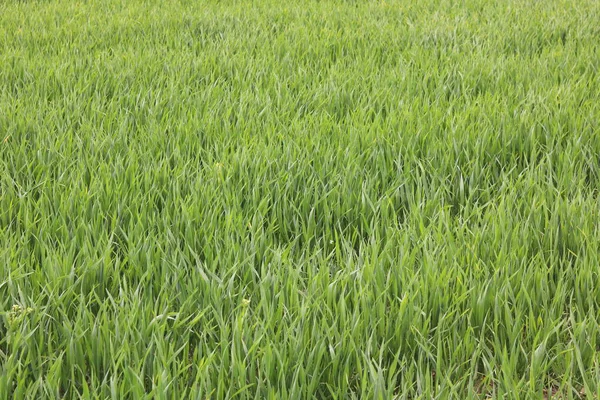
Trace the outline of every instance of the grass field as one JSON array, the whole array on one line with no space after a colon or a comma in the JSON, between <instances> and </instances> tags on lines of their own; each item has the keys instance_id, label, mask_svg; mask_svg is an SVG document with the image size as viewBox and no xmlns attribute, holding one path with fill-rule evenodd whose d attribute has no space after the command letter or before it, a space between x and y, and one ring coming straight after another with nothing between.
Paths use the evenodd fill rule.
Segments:
<instances>
[{"instance_id":1,"label":"grass field","mask_svg":"<svg viewBox=\"0 0 600 400\"><path fill-rule=\"evenodd\" d=\"M335 399L596 398L600 397L600 5L597 0L481 0L249 2L105 0L89 1L0 0L0 398Z\"/></svg>"}]
</instances>

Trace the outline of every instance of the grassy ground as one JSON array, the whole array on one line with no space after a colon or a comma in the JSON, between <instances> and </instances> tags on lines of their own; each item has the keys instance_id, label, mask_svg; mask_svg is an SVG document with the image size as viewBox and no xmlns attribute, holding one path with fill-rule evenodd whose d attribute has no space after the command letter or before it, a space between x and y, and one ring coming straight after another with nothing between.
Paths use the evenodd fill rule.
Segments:
<instances>
[{"instance_id":1,"label":"grassy ground","mask_svg":"<svg viewBox=\"0 0 600 400\"><path fill-rule=\"evenodd\" d=\"M0 0L0 398L238 398L243 399L442 398L597 398L600 393L600 2L592 0L310 2L257 2Z\"/></svg>"}]
</instances>

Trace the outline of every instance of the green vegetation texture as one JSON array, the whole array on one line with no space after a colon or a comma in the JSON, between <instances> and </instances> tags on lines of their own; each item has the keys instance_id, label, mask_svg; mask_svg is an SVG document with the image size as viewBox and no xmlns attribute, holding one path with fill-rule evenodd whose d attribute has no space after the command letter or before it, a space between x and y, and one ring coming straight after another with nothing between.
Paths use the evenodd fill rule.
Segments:
<instances>
[{"instance_id":1,"label":"green vegetation texture","mask_svg":"<svg viewBox=\"0 0 600 400\"><path fill-rule=\"evenodd\" d=\"M244 2L130 0L0 0L0 398L195 399L339 399L598 398L600 391L600 2L593 0L481 0Z\"/></svg>"}]
</instances>

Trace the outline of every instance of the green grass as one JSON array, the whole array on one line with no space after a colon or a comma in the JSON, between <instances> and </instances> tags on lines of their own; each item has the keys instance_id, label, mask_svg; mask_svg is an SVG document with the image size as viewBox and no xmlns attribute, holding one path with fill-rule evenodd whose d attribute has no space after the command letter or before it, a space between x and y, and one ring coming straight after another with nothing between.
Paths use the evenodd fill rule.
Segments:
<instances>
[{"instance_id":1,"label":"green grass","mask_svg":"<svg viewBox=\"0 0 600 400\"><path fill-rule=\"evenodd\" d=\"M345 399L548 398L600 397L600 5L597 0L472 0L275 2L119 0L73 1L0 0L0 398Z\"/></svg>"}]
</instances>

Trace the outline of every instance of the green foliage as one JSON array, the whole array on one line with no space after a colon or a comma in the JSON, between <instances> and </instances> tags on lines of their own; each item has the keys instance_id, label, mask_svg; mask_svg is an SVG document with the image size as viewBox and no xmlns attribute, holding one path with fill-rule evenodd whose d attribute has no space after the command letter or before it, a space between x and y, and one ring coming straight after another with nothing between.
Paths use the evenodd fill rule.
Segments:
<instances>
[{"instance_id":1,"label":"green foliage","mask_svg":"<svg viewBox=\"0 0 600 400\"><path fill-rule=\"evenodd\" d=\"M600 74L600 5L596 0L418 1L201 2L188 0L0 1L0 398L310 399L555 398L597 398L600 394Z\"/></svg>"}]
</instances>

